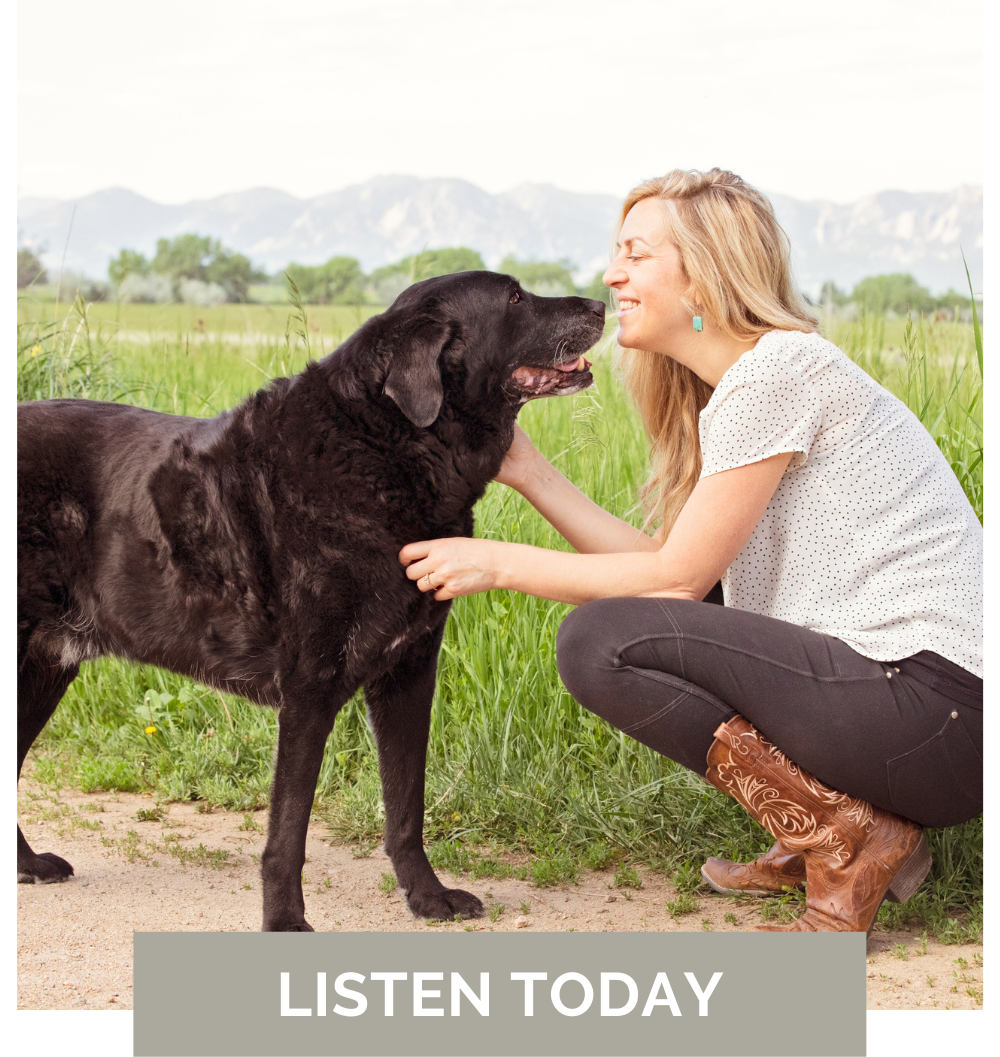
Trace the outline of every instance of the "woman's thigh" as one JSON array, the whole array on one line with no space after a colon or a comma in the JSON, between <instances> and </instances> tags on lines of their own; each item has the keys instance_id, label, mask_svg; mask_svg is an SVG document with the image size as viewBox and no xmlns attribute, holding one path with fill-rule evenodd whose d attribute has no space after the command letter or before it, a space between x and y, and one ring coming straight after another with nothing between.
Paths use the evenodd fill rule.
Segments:
<instances>
[{"instance_id":1,"label":"woman's thigh","mask_svg":"<svg viewBox=\"0 0 1000 1057\"><path fill-rule=\"evenodd\" d=\"M935 738L950 718L951 702L897 673L890 664L869 660L840 640L757 614L681 599L603 599L578 608L567 617L558 635L559 674L576 700L634 737L702 774L714 729L737 712L745 717L790 758L834 788L904 814L909 796L891 788L889 762L902 758Z\"/></svg>"}]
</instances>

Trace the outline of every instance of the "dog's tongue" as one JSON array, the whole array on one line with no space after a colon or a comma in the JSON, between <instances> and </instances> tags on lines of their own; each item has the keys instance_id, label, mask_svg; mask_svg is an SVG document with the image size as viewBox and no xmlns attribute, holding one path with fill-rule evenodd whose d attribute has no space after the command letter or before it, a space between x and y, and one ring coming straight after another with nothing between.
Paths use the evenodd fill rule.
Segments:
<instances>
[{"instance_id":1,"label":"dog's tongue","mask_svg":"<svg viewBox=\"0 0 1000 1057\"><path fill-rule=\"evenodd\" d=\"M556 369L567 373L576 370L586 370L590 365L581 354L578 360L568 363L556 365Z\"/></svg>"}]
</instances>

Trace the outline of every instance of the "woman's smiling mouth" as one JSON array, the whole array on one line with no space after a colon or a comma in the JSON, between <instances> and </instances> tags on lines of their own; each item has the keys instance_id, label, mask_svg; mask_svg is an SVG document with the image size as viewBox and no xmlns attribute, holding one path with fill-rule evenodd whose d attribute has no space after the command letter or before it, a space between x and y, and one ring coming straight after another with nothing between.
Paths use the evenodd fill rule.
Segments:
<instances>
[{"instance_id":1,"label":"woman's smiling mouth","mask_svg":"<svg viewBox=\"0 0 1000 1057\"><path fill-rule=\"evenodd\" d=\"M639 302L632 300L623 298L619 298L619 308L618 315L619 317L635 310L639 306Z\"/></svg>"}]
</instances>

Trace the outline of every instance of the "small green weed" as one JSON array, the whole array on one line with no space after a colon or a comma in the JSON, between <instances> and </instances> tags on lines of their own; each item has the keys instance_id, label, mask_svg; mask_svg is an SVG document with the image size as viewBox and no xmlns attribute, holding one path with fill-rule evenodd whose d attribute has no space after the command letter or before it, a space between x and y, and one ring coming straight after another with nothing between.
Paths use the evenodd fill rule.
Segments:
<instances>
[{"instance_id":1,"label":"small green weed","mask_svg":"<svg viewBox=\"0 0 1000 1057\"><path fill-rule=\"evenodd\" d=\"M637 870L623 863L619 865L615 872L614 885L620 888L632 888L637 889L641 887L642 881Z\"/></svg>"},{"instance_id":2,"label":"small green weed","mask_svg":"<svg viewBox=\"0 0 1000 1057\"><path fill-rule=\"evenodd\" d=\"M775 899L765 899L762 903L760 910L762 921L773 921L778 924L783 924L796 920L805 907L805 893L795 892L790 891Z\"/></svg>"},{"instance_id":3,"label":"small green weed","mask_svg":"<svg viewBox=\"0 0 1000 1057\"><path fill-rule=\"evenodd\" d=\"M241 831L250 831L259 833L263 833L263 828L255 819L252 813L245 813L243 816L243 822L236 828Z\"/></svg>"},{"instance_id":4,"label":"small green weed","mask_svg":"<svg viewBox=\"0 0 1000 1057\"><path fill-rule=\"evenodd\" d=\"M382 872L377 886L379 891L386 895L390 894L398 888L398 880L394 873L388 872Z\"/></svg>"},{"instance_id":5,"label":"small green weed","mask_svg":"<svg viewBox=\"0 0 1000 1057\"><path fill-rule=\"evenodd\" d=\"M94 831L99 831L104 827L99 820L93 820L75 817L71 821L71 828L81 828Z\"/></svg>"},{"instance_id":6,"label":"small green weed","mask_svg":"<svg viewBox=\"0 0 1000 1057\"><path fill-rule=\"evenodd\" d=\"M671 883L680 891L693 891L704 885L700 872L700 865L696 862L686 861L674 871L670 876Z\"/></svg>"},{"instance_id":7,"label":"small green weed","mask_svg":"<svg viewBox=\"0 0 1000 1057\"><path fill-rule=\"evenodd\" d=\"M175 834L168 834L159 848L172 856L185 865L191 865L209 867L215 870L220 870L227 865L234 865L237 861L229 849L207 849L202 842L195 848L187 848L181 844L179 836Z\"/></svg>"},{"instance_id":8,"label":"small green weed","mask_svg":"<svg viewBox=\"0 0 1000 1057\"><path fill-rule=\"evenodd\" d=\"M139 834L133 830L128 830L125 838L120 839L118 843L119 849L124 858L131 864L135 862L138 858L147 859L146 855L142 853L139 847L140 841Z\"/></svg>"},{"instance_id":9,"label":"small green weed","mask_svg":"<svg viewBox=\"0 0 1000 1057\"><path fill-rule=\"evenodd\" d=\"M117 759L106 760L97 757L80 761L77 768L74 782L82 792L88 793L117 790L123 792L140 792L143 787L143 782L132 766L125 761Z\"/></svg>"},{"instance_id":10,"label":"small green weed","mask_svg":"<svg viewBox=\"0 0 1000 1057\"><path fill-rule=\"evenodd\" d=\"M151 808L141 808L132 816L135 821L142 822L152 822L161 821L164 816L164 809L158 805Z\"/></svg>"},{"instance_id":11,"label":"small green weed","mask_svg":"<svg viewBox=\"0 0 1000 1057\"><path fill-rule=\"evenodd\" d=\"M678 920L681 916L696 912L700 907L700 902L696 895L690 892L681 892L675 900L669 901L666 904L667 911L674 920Z\"/></svg>"},{"instance_id":12,"label":"small green weed","mask_svg":"<svg viewBox=\"0 0 1000 1057\"><path fill-rule=\"evenodd\" d=\"M734 925L734 926L738 924L736 916L733 912L726 912L724 915L724 920L728 923Z\"/></svg>"},{"instance_id":13,"label":"small green weed","mask_svg":"<svg viewBox=\"0 0 1000 1057\"><path fill-rule=\"evenodd\" d=\"M490 902L487 907L487 912L489 919L492 923L496 923L500 917L506 910L506 904L495 902Z\"/></svg>"},{"instance_id":14,"label":"small green weed","mask_svg":"<svg viewBox=\"0 0 1000 1057\"><path fill-rule=\"evenodd\" d=\"M595 871L604 870L614 859L614 850L604 842L597 842L586 846L583 857L584 866Z\"/></svg>"},{"instance_id":15,"label":"small green weed","mask_svg":"<svg viewBox=\"0 0 1000 1057\"><path fill-rule=\"evenodd\" d=\"M530 914L531 908L531 904L525 901L521 901L519 907L519 911L522 916L526 916Z\"/></svg>"},{"instance_id":16,"label":"small green weed","mask_svg":"<svg viewBox=\"0 0 1000 1057\"><path fill-rule=\"evenodd\" d=\"M576 881L579 873L579 865L572 859L568 853L562 853L551 856L537 858L531 863L530 870L531 881L535 887L547 887Z\"/></svg>"}]
</instances>

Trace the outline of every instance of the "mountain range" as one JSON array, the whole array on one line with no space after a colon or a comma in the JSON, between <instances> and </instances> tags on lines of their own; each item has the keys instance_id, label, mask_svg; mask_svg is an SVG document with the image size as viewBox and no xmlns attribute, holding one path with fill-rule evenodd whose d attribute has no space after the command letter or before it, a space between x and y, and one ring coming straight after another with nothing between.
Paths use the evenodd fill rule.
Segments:
<instances>
[{"instance_id":1,"label":"mountain range","mask_svg":"<svg viewBox=\"0 0 1000 1057\"><path fill-rule=\"evenodd\" d=\"M366 271L428 248L463 245L478 250L491 268L506 255L539 260L569 259L582 282L607 265L610 234L621 204L617 196L568 192L547 184L528 184L494 195L464 180L382 176L306 200L277 189L259 188L181 204L160 204L123 188L110 188L73 200L22 198L18 203L19 243L38 250L49 269L57 272L65 250L65 267L95 278L105 278L108 263L124 247L152 256L157 239L192 232L219 238L227 248L246 254L257 265L276 272L291 262L317 264L335 255L355 256ZM965 185L950 192L883 191L849 204L798 200L778 193L769 196L792 244L795 272L800 285L813 296L828 278L847 290L866 275L908 271L935 293L964 288L963 249L977 290L981 289L983 248L983 188Z\"/></svg>"}]
</instances>

